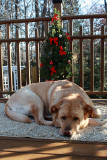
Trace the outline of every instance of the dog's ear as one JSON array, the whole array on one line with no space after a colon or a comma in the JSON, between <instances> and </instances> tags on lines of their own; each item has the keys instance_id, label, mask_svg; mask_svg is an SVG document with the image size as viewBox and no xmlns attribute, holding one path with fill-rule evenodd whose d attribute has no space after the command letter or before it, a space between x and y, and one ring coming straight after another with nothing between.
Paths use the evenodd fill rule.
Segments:
<instances>
[{"instance_id":1,"label":"dog's ear","mask_svg":"<svg viewBox=\"0 0 107 160\"><path fill-rule=\"evenodd\" d=\"M63 100L60 100L59 102L53 105L52 105L50 110L51 114L53 113L57 113L60 108L60 106L63 102Z\"/></svg>"},{"instance_id":2,"label":"dog's ear","mask_svg":"<svg viewBox=\"0 0 107 160\"><path fill-rule=\"evenodd\" d=\"M93 110L91 106L87 104L86 104L84 108L84 112L86 116L88 114L91 118L93 111Z\"/></svg>"},{"instance_id":3,"label":"dog's ear","mask_svg":"<svg viewBox=\"0 0 107 160\"><path fill-rule=\"evenodd\" d=\"M51 110L51 114L59 112L58 111L58 107L57 109L56 105L54 105L52 106L50 112Z\"/></svg>"}]
</instances>

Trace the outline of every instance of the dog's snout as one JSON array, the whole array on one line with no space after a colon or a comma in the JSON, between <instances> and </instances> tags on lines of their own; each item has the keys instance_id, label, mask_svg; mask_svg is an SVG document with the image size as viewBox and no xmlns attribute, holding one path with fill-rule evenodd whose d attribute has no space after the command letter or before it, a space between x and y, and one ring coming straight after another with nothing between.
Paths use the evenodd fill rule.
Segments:
<instances>
[{"instance_id":1,"label":"dog's snout","mask_svg":"<svg viewBox=\"0 0 107 160\"><path fill-rule=\"evenodd\" d=\"M65 130L64 132L64 136L69 137L71 137L71 133L70 130Z\"/></svg>"}]
</instances>

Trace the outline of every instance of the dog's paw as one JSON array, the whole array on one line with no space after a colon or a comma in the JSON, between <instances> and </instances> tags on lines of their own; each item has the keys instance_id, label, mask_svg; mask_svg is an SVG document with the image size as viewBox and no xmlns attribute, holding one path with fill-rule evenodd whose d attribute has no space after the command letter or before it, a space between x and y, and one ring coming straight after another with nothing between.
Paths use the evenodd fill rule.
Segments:
<instances>
[{"instance_id":1,"label":"dog's paw","mask_svg":"<svg viewBox=\"0 0 107 160\"><path fill-rule=\"evenodd\" d=\"M89 118L89 125L96 126L100 125L104 125L105 123L104 124L103 120L93 118Z\"/></svg>"},{"instance_id":2,"label":"dog's paw","mask_svg":"<svg viewBox=\"0 0 107 160\"><path fill-rule=\"evenodd\" d=\"M71 132L71 137L73 138L79 133L79 129L72 129Z\"/></svg>"},{"instance_id":3,"label":"dog's paw","mask_svg":"<svg viewBox=\"0 0 107 160\"><path fill-rule=\"evenodd\" d=\"M99 109L95 109L93 112L93 118L101 118L101 111Z\"/></svg>"}]
</instances>

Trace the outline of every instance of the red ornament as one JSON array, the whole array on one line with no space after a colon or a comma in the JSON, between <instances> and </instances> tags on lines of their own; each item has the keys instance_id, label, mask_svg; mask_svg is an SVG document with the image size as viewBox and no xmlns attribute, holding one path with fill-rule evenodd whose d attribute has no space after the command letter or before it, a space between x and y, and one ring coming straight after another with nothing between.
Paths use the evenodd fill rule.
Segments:
<instances>
[{"instance_id":1,"label":"red ornament","mask_svg":"<svg viewBox=\"0 0 107 160\"><path fill-rule=\"evenodd\" d=\"M66 55L67 54L64 50L63 52L63 47L61 45L60 48L59 54L62 56L62 55Z\"/></svg>"},{"instance_id":2,"label":"red ornament","mask_svg":"<svg viewBox=\"0 0 107 160\"><path fill-rule=\"evenodd\" d=\"M43 63L41 61L40 66L41 67L43 67Z\"/></svg>"},{"instance_id":3,"label":"red ornament","mask_svg":"<svg viewBox=\"0 0 107 160\"><path fill-rule=\"evenodd\" d=\"M63 48L64 47L60 46L60 50L63 50Z\"/></svg>"},{"instance_id":4,"label":"red ornament","mask_svg":"<svg viewBox=\"0 0 107 160\"><path fill-rule=\"evenodd\" d=\"M52 40L58 47L58 37L51 38L50 36L49 41L50 39L50 43L52 46Z\"/></svg>"},{"instance_id":5,"label":"red ornament","mask_svg":"<svg viewBox=\"0 0 107 160\"><path fill-rule=\"evenodd\" d=\"M54 17L53 17L51 22L53 23L54 20L59 20L59 18L57 16L59 15L55 14Z\"/></svg>"},{"instance_id":6,"label":"red ornament","mask_svg":"<svg viewBox=\"0 0 107 160\"><path fill-rule=\"evenodd\" d=\"M71 63L70 59L69 61L68 59L68 63Z\"/></svg>"},{"instance_id":7,"label":"red ornament","mask_svg":"<svg viewBox=\"0 0 107 160\"><path fill-rule=\"evenodd\" d=\"M51 59L50 64L51 65L53 65L53 61Z\"/></svg>"},{"instance_id":8,"label":"red ornament","mask_svg":"<svg viewBox=\"0 0 107 160\"><path fill-rule=\"evenodd\" d=\"M68 41L69 40L71 39L68 33L66 33Z\"/></svg>"},{"instance_id":9,"label":"red ornament","mask_svg":"<svg viewBox=\"0 0 107 160\"><path fill-rule=\"evenodd\" d=\"M51 77L53 73L56 73L56 71L54 67L54 66L50 69L51 71Z\"/></svg>"}]
</instances>

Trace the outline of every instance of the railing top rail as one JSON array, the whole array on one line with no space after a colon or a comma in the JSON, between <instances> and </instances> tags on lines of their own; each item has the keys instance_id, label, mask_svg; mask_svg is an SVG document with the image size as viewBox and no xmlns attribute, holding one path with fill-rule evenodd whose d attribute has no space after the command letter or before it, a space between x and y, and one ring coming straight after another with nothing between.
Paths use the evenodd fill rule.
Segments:
<instances>
[{"instance_id":1,"label":"railing top rail","mask_svg":"<svg viewBox=\"0 0 107 160\"><path fill-rule=\"evenodd\" d=\"M51 21L52 17L39 17L41 18L35 18L23 19L19 19L5 20L1 20L0 22L0 26L1 24L14 23L21 23L34 22L47 21ZM78 19L83 19L98 18L107 18L107 14L95 14L93 15L80 15L66 16L62 16L61 19L63 20Z\"/></svg>"},{"instance_id":2,"label":"railing top rail","mask_svg":"<svg viewBox=\"0 0 107 160\"><path fill-rule=\"evenodd\" d=\"M24 19L18 19L6 20L2 20L1 19L0 24L15 23L21 23L34 22L47 21L51 21L51 17L42 17L38 18L34 18Z\"/></svg>"},{"instance_id":3,"label":"railing top rail","mask_svg":"<svg viewBox=\"0 0 107 160\"><path fill-rule=\"evenodd\" d=\"M62 20L66 20L67 18L67 20L72 19L84 19L97 18L107 18L107 14L95 14L93 15L80 15L66 16L62 16Z\"/></svg>"}]
</instances>

